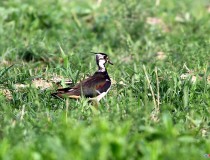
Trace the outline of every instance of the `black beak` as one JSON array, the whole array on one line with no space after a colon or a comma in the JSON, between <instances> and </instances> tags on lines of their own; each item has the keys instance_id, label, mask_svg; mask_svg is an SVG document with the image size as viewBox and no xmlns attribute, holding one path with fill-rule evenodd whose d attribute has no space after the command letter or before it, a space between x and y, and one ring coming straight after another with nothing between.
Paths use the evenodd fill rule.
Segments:
<instances>
[{"instance_id":1,"label":"black beak","mask_svg":"<svg viewBox=\"0 0 210 160\"><path fill-rule=\"evenodd\" d=\"M107 62L112 65L113 65L113 64L109 59Z\"/></svg>"}]
</instances>

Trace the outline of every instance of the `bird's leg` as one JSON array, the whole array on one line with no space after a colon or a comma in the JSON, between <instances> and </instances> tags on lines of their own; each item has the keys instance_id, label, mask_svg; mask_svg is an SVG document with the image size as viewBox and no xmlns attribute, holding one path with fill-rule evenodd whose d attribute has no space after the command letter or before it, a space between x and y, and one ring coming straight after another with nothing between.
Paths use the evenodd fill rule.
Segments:
<instances>
[{"instance_id":1,"label":"bird's leg","mask_svg":"<svg viewBox=\"0 0 210 160\"><path fill-rule=\"evenodd\" d=\"M88 101L91 105L97 109L98 109L99 103L96 99L92 99Z\"/></svg>"}]
</instances>

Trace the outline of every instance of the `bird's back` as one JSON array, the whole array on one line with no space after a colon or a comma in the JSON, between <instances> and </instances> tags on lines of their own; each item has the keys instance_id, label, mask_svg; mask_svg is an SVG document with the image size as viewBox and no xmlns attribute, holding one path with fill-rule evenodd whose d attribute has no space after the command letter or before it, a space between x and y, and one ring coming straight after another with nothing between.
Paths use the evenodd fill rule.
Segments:
<instances>
[{"instance_id":1,"label":"bird's back","mask_svg":"<svg viewBox=\"0 0 210 160\"><path fill-rule=\"evenodd\" d=\"M94 75L82 81L73 87L72 88L68 88L58 89L56 93L53 93L54 96L63 97L78 98L81 96L88 97L90 98L95 97L104 92L105 92L109 89L111 85L111 81L109 77L107 72L95 72Z\"/></svg>"}]
</instances>

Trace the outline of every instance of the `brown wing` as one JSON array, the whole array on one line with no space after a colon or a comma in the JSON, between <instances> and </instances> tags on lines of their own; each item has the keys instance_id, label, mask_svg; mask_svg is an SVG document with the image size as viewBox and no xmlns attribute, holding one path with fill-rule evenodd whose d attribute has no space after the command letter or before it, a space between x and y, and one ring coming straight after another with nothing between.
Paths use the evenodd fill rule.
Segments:
<instances>
[{"instance_id":1,"label":"brown wing","mask_svg":"<svg viewBox=\"0 0 210 160\"><path fill-rule=\"evenodd\" d=\"M58 98L59 97L63 97L61 98L67 97L77 99L81 97L78 95L73 94L73 92L71 92L71 89L73 88L68 88L70 87L66 88L63 88L59 89L54 93L50 94L53 96Z\"/></svg>"},{"instance_id":2,"label":"brown wing","mask_svg":"<svg viewBox=\"0 0 210 160\"><path fill-rule=\"evenodd\" d=\"M58 89L56 93L52 94L52 95L60 97L66 97L75 98L77 99L81 97L81 96L88 97L94 97L105 91L110 87L111 83L112 82L108 81L107 82L106 75L102 74L94 74L93 76L81 82L75 86L71 88L68 88Z\"/></svg>"}]
</instances>

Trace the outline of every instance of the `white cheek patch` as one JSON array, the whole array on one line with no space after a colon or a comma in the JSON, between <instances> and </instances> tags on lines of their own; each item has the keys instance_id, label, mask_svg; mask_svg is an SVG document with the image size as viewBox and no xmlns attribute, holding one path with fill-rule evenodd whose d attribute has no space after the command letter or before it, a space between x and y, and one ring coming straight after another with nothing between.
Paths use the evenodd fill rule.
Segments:
<instances>
[{"instance_id":1,"label":"white cheek patch","mask_svg":"<svg viewBox=\"0 0 210 160\"><path fill-rule=\"evenodd\" d=\"M99 66L100 68L104 68L105 66L104 67L105 61L104 59L100 60L99 61Z\"/></svg>"},{"instance_id":2,"label":"white cheek patch","mask_svg":"<svg viewBox=\"0 0 210 160\"><path fill-rule=\"evenodd\" d=\"M96 54L98 60L99 59L103 59L104 57L104 55L98 54Z\"/></svg>"}]
</instances>

